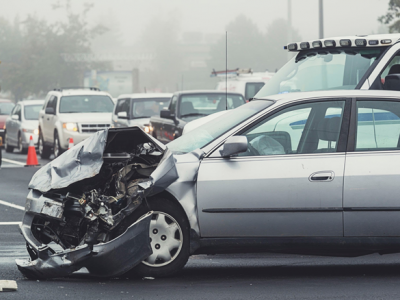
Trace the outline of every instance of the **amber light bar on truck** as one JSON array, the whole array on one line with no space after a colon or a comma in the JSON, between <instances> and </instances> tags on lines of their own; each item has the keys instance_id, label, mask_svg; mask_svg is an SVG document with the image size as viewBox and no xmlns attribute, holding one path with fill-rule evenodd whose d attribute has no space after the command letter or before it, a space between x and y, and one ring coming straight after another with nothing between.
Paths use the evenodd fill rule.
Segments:
<instances>
[{"instance_id":1,"label":"amber light bar on truck","mask_svg":"<svg viewBox=\"0 0 400 300\"><path fill-rule=\"evenodd\" d=\"M285 50L292 51L297 51L318 48L323 48L346 47L359 47L388 46L393 44L399 40L399 36L397 35L391 38L386 38L387 36L392 37L389 35L383 35L380 39L375 37L380 37L377 35L372 38L358 38L360 37L338 39L334 38L328 39L318 40L307 42L291 43L284 47Z\"/></svg>"}]
</instances>

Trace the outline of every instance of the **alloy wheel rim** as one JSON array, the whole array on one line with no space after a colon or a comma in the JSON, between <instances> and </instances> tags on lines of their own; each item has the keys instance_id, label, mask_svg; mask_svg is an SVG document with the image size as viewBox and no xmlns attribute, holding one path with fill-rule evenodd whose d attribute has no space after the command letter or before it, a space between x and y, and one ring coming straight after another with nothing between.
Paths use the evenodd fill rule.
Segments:
<instances>
[{"instance_id":1,"label":"alloy wheel rim","mask_svg":"<svg viewBox=\"0 0 400 300\"><path fill-rule=\"evenodd\" d=\"M154 211L150 225L150 230L151 246L154 253L147 258L142 263L151 267L161 267L169 264L174 261L181 251L183 243L183 237L182 230L176 220L168 214L164 212Z\"/></svg>"},{"instance_id":2,"label":"alloy wheel rim","mask_svg":"<svg viewBox=\"0 0 400 300\"><path fill-rule=\"evenodd\" d=\"M7 139L7 135L5 132L4 139L4 146L7 150L8 146Z\"/></svg>"}]
</instances>

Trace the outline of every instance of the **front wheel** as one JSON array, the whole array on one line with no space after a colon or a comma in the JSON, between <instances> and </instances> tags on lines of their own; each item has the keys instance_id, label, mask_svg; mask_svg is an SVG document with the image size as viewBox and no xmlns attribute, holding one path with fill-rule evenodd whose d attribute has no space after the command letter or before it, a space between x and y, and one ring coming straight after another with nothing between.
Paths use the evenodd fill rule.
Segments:
<instances>
[{"instance_id":1,"label":"front wheel","mask_svg":"<svg viewBox=\"0 0 400 300\"><path fill-rule=\"evenodd\" d=\"M14 147L10 146L7 138L7 133L5 133L4 138L4 143L5 151L8 153L12 153L14 149Z\"/></svg>"},{"instance_id":2,"label":"front wheel","mask_svg":"<svg viewBox=\"0 0 400 300\"><path fill-rule=\"evenodd\" d=\"M54 158L56 158L61 155L64 151L61 147L58 134L56 131L54 135L54 139L53 150Z\"/></svg>"},{"instance_id":3,"label":"front wheel","mask_svg":"<svg viewBox=\"0 0 400 300\"><path fill-rule=\"evenodd\" d=\"M48 159L50 157L51 153L51 148L45 145L44 142L43 138L42 133L39 133L38 144L38 150L40 155L42 159Z\"/></svg>"},{"instance_id":4,"label":"front wheel","mask_svg":"<svg viewBox=\"0 0 400 300\"><path fill-rule=\"evenodd\" d=\"M169 276L177 272L183 268L187 262L189 257L189 238L190 226L185 213L181 206L175 202L165 198L155 197L149 200L150 209L154 211L150 225L150 235L153 254L136 266L131 272L142 277L162 277ZM136 220L150 210L144 202L132 215L131 222Z\"/></svg>"},{"instance_id":5,"label":"front wheel","mask_svg":"<svg viewBox=\"0 0 400 300\"><path fill-rule=\"evenodd\" d=\"M23 147L22 138L21 134L19 134L18 137L18 151L23 154L26 154L28 151L28 149Z\"/></svg>"}]
</instances>

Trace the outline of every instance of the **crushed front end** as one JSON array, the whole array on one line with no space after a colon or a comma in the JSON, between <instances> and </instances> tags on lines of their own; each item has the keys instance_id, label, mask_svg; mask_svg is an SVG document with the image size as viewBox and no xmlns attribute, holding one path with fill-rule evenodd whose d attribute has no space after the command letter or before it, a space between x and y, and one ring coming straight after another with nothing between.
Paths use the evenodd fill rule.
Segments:
<instances>
[{"instance_id":1,"label":"crushed front end","mask_svg":"<svg viewBox=\"0 0 400 300\"><path fill-rule=\"evenodd\" d=\"M130 216L140 205L146 205L146 197L163 190L177 178L173 155L165 151L163 145L137 127L130 128L112 129L97 133L68 151L39 170L33 177L29 185L30 190L27 198L25 212L20 229L27 243L30 259L20 259L16 261L19 270L29 278L49 278L66 276L84 267L93 275L105 277L116 276L127 272L151 254L149 231L152 211L134 221Z\"/></svg>"}]
</instances>

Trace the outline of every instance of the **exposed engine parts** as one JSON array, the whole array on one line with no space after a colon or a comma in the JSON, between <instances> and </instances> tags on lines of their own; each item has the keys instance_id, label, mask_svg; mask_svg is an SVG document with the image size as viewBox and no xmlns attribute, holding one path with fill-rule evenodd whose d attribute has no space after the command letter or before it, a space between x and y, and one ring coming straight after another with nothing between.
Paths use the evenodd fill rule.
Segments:
<instances>
[{"instance_id":1,"label":"exposed engine parts","mask_svg":"<svg viewBox=\"0 0 400 300\"><path fill-rule=\"evenodd\" d=\"M115 276L128 271L152 253L149 234L151 212L137 219L128 218L141 205L147 205L146 197L161 191L177 178L174 158L169 152L165 152L165 147L137 127L132 128L112 129L97 133L80 144L82 146L72 148L39 170L33 177L29 185L30 189L27 199L26 210L21 227L21 232L26 240L30 259L17 260L17 266L24 275L31 278L44 278L65 276L85 266L95 276ZM63 250L58 252L52 249L54 243L59 245ZM122 257L116 260L115 256L119 251Z\"/></svg>"}]
</instances>

